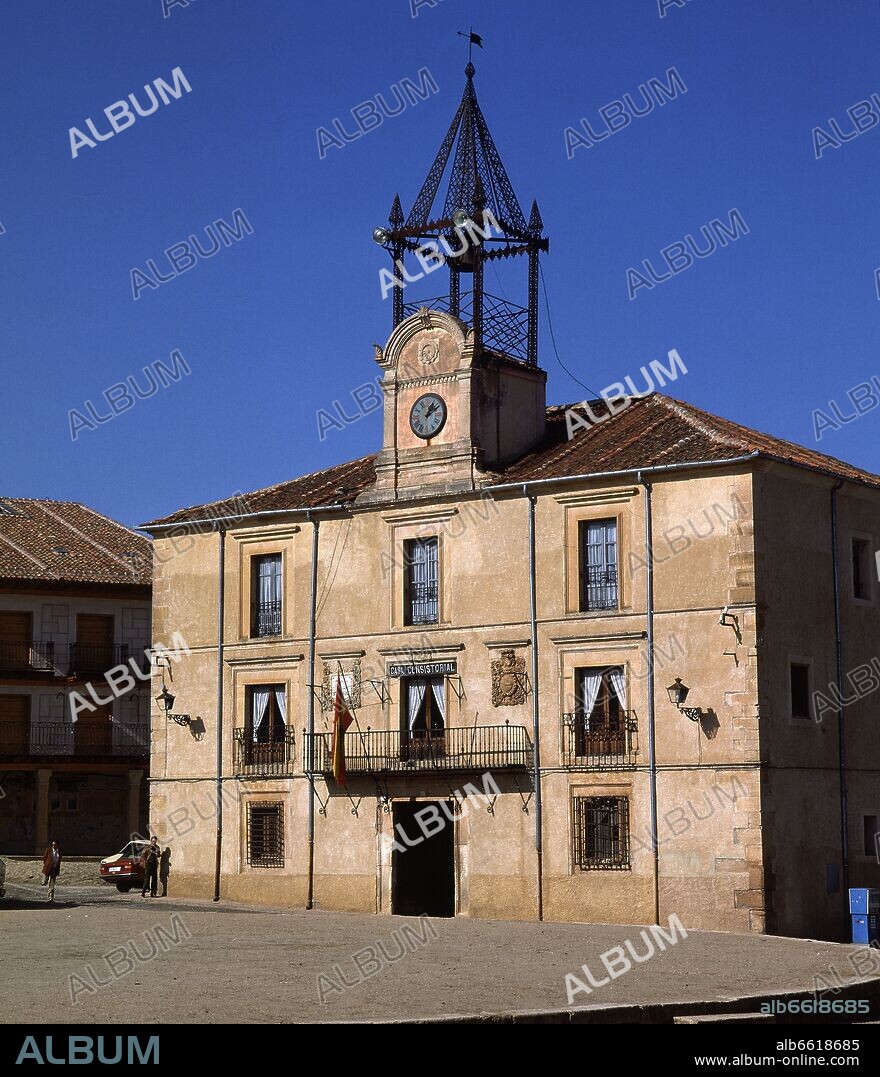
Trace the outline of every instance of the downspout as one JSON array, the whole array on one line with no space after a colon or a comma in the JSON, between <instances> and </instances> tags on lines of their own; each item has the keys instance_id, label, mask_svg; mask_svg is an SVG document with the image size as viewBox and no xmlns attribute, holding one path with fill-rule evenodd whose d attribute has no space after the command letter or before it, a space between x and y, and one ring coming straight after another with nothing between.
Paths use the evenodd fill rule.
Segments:
<instances>
[{"instance_id":1,"label":"downspout","mask_svg":"<svg viewBox=\"0 0 880 1077\"><path fill-rule=\"evenodd\" d=\"M540 755L539 699L538 654L536 584L535 498L529 495L527 486L523 486L523 491L528 501L529 571L531 647L532 706L535 798L535 845L537 857L537 898L538 920L543 921L543 874L542 851L542 811Z\"/></svg>"},{"instance_id":2,"label":"downspout","mask_svg":"<svg viewBox=\"0 0 880 1077\"><path fill-rule=\"evenodd\" d=\"M652 524L652 488L639 471L636 479L645 489L645 539L647 570L646 581L647 656L648 660L647 701L649 756L650 825L653 860L654 923L660 925L659 882L659 844L657 828L657 784L655 718L654 632L654 570Z\"/></svg>"},{"instance_id":3,"label":"downspout","mask_svg":"<svg viewBox=\"0 0 880 1077\"><path fill-rule=\"evenodd\" d=\"M218 526L219 551L218 556L218 594L217 697L216 801L216 833L214 890L213 901L220 901L222 837L222 827L223 821L222 806L223 721L224 687L223 658L225 616L225 591L224 587L225 565L225 530Z\"/></svg>"},{"instance_id":4,"label":"downspout","mask_svg":"<svg viewBox=\"0 0 880 1077\"><path fill-rule=\"evenodd\" d=\"M845 701L843 689L843 664L840 595L840 573L839 569L837 492L845 484L841 478L831 489L831 531L835 625L835 636L837 683L839 706L838 739L839 755L839 786L843 905L845 924L845 938L849 933L850 927L848 909L849 872L847 787L846 782Z\"/></svg>"},{"instance_id":5,"label":"downspout","mask_svg":"<svg viewBox=\"0 0 880 1077\"><path fill-rule=\"evenodd\" d=\"M314 739L314 679L316 640L316 617L319 523L310 511L307 515L313 526L312 545L309 634L308 699L307 713L306 762L307 777L309 784L308 817L308 880L306 909L312 909L314 905L314 846L315 842Z\"/></svg>"}]
</instances>

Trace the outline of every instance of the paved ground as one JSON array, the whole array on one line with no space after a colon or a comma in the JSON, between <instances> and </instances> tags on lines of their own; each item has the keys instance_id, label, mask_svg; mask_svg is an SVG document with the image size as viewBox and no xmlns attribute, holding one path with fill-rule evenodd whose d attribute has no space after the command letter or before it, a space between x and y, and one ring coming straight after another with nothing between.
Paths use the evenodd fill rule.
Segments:
<instances>
[{"instance_id":1,"label":"paved ground","mask_svg":"<svg viewBox=\"0 0 880 1077\"><path fill-rule=\"evenodd\" d=\"M429 928L416 919L288 910L124 895L96 886L58 886L59 903L48 907L41 887L13 882L0 906L0 1022L272 1022L386 1020L568 1008L564 975L587 963L597 979L602 977L600 954L630 937L638 953L645 950L637 928L614 925L547 924L435 919ZM692 931L688 937L577 1002L589 1006L687 1001L704 1003L746 994L812 991L813 977L835 966L843 983L852 983L857 975L848 959L858 948L810 941ZM380 966L369 979L361 979L351 955L374 946ZM322 981L327 1001L319 1001L318 977L333 977ZM340 972L352 987L342 988ZM409 943L400 931L409 926Z\"/></svg>"}]
</instances>

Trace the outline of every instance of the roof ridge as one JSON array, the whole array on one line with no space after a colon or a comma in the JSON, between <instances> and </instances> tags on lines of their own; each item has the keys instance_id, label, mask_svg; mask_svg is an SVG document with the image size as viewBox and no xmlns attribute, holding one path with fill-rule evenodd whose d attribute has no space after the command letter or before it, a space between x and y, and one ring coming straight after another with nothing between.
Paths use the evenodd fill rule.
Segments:
<instances>
[{"instance_id":1,"label":"roof ridge","mask_svg":"<svg viewBox=\"0 0 880 1077\"><path fill-rule=\"evenodd\" d=\"M696 430L718 444L726 445L742 450L751 448L745 439L739 439L725 435L705 422L699 415L693 414L693 410L712 419L719 418L710 413L685 403L665 394L655 393L654 396L657 401L657 406L662 405L672 411Z\"/></svg>"}]
</instances>

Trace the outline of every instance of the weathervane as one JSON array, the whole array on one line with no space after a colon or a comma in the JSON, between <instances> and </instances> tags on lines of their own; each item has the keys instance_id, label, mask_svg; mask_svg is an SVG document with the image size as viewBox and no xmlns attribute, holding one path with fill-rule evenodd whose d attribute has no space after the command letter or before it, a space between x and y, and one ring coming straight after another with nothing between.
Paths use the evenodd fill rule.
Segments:
<instances>
[{"instance_id":1,"label":"weathervane","mask_svg":"<svg viewBox=\"0 0 880 1077\"><path fill-rule=\"evenodd\" d=\"M472 28L471 27L467 33L460 31L458 32L458 36L462 36L469 39L469 64L472 60L472 48L474 44L481 48L483 47L482 37L472 32Z\"/></svg>"}]
</instances>

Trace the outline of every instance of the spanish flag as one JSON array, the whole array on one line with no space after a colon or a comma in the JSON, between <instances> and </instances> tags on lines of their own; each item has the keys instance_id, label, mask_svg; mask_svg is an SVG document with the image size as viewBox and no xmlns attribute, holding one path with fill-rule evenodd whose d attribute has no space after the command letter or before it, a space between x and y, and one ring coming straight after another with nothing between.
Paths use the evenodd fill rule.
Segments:
<instances>
[{"instance_id":1,"label":"spanish flag","mask_svg":"<svg viewBox=\"0 0 880 1077\"><path fill-rule=\"evenodd\" d=\"M344 739L345 733L353 721L343 699L342 688L342 677L337 680L336 694L334 704L334 718L333 735L331 751L332 765L332 773L335 781L343 786L347 786L345 762Z\"/></svg>"}]
</instances>

